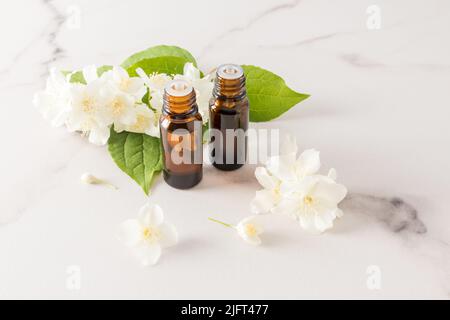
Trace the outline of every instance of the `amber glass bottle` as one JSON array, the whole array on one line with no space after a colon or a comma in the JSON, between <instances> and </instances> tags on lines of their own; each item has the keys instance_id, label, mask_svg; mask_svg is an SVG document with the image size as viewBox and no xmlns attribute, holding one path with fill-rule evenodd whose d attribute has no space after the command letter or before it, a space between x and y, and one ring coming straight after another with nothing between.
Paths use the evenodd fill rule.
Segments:
<instances>
[{"instance_id":1,"label":"amber glass bottle","mask_svg":"<svg viewBox=\"0 0 450 320\"><path fill-rule=\"evenodd\" d=\"M209 110L210 116L210 130L212 151L211 152L211 161L214 166L219 169L228 171L238 169L244 165L247 157L247 133L249 118L249 103L246 93L244 72L240 66L232 64L226 64L218 67L216 75L216 78Z\"/></svg>"},{"instance_id":2,"label":"amber glass bottle","mask_svg":"<svg viewBox=\"0 0 450 320\"><path fill-rule=\"evenodd\" d=\"M195 92L192 87L186 81L180 80L173 80L165 87L163 108L160 120L160 126L163 156L163 173L165 181L173 187L180 189L187 189L193 187L201 181L202 177L203 150L202 145L202 118L198 111Z\"/></svg>"}]
</instances>

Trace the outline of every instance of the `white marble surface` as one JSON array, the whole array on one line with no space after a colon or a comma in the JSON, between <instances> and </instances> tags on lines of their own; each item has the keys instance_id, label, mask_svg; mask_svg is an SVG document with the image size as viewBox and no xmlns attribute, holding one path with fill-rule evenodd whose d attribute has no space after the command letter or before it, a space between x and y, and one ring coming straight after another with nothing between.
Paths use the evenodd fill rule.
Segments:
<instances>
[{"instance_id":1,"label":"white marble surface","mask_svg":"<svg viewBox=\"0 0 450 320\"><path fill-rule=\"evenodd\" d=\"M443 298L450 298L450 216L448 212L450 119L450 3L446 0L355 0L161 1L15 0L2 3L0 13L2 48L0 55L0 82L2 143L0 162L0 298ZM279 217L264 218L268 225L264 247L250 247L222 228L205 220L211 215L233 222L249 214L248 204L258 186L250 166L237 172L225 174L207 167L203 183L190 191L175 191L160 180L150 198L160 204L180 232L180 245L165 252L159 264L152 268L142 268L132 259L128 250L115 239L116 226L126 218L133 217L146 198L137 185L117 168L104 148L92 146L78 136L50 127L31 106L32 93L43 87L49 65L75 69L87 64L119 63L131 53L156 44L174 44L190 49L205 70L227 61L260 65L283 76L292 88L312 94L311 98L275 121L258 125L294 133L303 148L319 148L325 167L337 167L340 179L352 192L383 197L400 197L417 210L418 217L413 218L414 208L394 209L389 202L362 197L363 206L349 199L346 204L347 214L332 231L321 236L308 235L287 219ZM82 185L78 179L85 170L114 182L121 190ZM368 30L366 9L373 3L382 9L381 30ZM81 267L81 290L66 289L67 267L72 265ZM381 268L381 290L368 290L366 270L371 264ZM66 18L80 11L80 29L70 28Z\"/></svg>"}]
</instances>

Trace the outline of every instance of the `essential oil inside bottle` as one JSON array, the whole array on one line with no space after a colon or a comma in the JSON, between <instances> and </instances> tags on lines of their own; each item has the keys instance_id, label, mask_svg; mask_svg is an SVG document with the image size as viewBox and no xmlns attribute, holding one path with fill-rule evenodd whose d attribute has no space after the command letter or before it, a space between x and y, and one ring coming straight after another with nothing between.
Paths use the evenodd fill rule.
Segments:
<instances>
[{"instance_id":1,"label":"essential oil inside bottle","mask_svg":"<svg viewBox=\"0 0 450 320\"><path fill-rule=\"evenodd\" d=\"M163 173L165 181L173 187L180 189L187 189L193 187L201 181L202 177L203 152L202 139L202 118L198 111L195 92L192 86L183 80L173 80L165 87L163 108L160 120L160 127L163 156Z\"/></svg>"},{"instance_id":2,"label":"essential oil inside bottle","mask_svg":"<svg viewBox=\"0 0 450 320\"><path fill-rule=\"evenodd\" d=\"M232 64L226 64L218 67L211 101L209 110L210 118L211 154L211 161L214 166L219 169L228 171L237 169L241 167L245 164L247 156L247 134L249 118L249 103L246 93L244 72L240 66Z\"/></svg>"}]
</instances>

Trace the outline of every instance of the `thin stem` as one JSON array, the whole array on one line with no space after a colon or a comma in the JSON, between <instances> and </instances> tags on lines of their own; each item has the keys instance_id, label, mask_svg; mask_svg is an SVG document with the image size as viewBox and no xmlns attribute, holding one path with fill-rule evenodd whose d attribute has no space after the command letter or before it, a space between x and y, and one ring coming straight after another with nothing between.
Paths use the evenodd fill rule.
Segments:
<instances>
[{"instance_id":1,"label":"thin stem","mask_svg":"<svg viewBox=\"0 0 450 320\"><path fill-rule=\"evenodd\" d=\"M226 227L233 228L235 227L232 225L219 220L217 220L213 218L209 217L208 220L209 220L216 223L220 224Z\"/></svg>"}]
</instances>

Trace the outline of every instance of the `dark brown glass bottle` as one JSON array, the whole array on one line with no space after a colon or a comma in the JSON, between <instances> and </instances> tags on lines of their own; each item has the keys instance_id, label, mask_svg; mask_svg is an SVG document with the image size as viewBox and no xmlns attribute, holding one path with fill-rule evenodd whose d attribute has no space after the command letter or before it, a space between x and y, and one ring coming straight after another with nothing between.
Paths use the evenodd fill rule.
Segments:
<instances>
[{"instance_id":1,"label":"dark brown glass bottle","mask_svg":"<svg viewBox=\"0 0 450 320\"><path fill-rule=\"evenodd\" d=\"M201 181L202 177L203 152L202 139L202 118L198 111L195 92L192 87L186 81L180 80L173 80L166 86L164 94L164 102L162 112L160 119L160 128L162 145L163 163L163 173L165 181L173 187L180 189L187 189L193 187Z\"/></svg>"},{"instance_id":2,"label":"dark brown glass bottle","mask_svg":"<svg viewBox=\"0 0 450 320\"><path fill-rule=\"evenodd\" d=\"M246 93L244 72L240 66L232 64L226 64L218 67L213 92L213 96L210 102L209 114L210 114L210 129L212 151L211 152L211 162L217 169L228 171L237 169L241 167L245 164L247 156L247 134L249 118L249 103Z\"/></svg>"}]
</instances>

